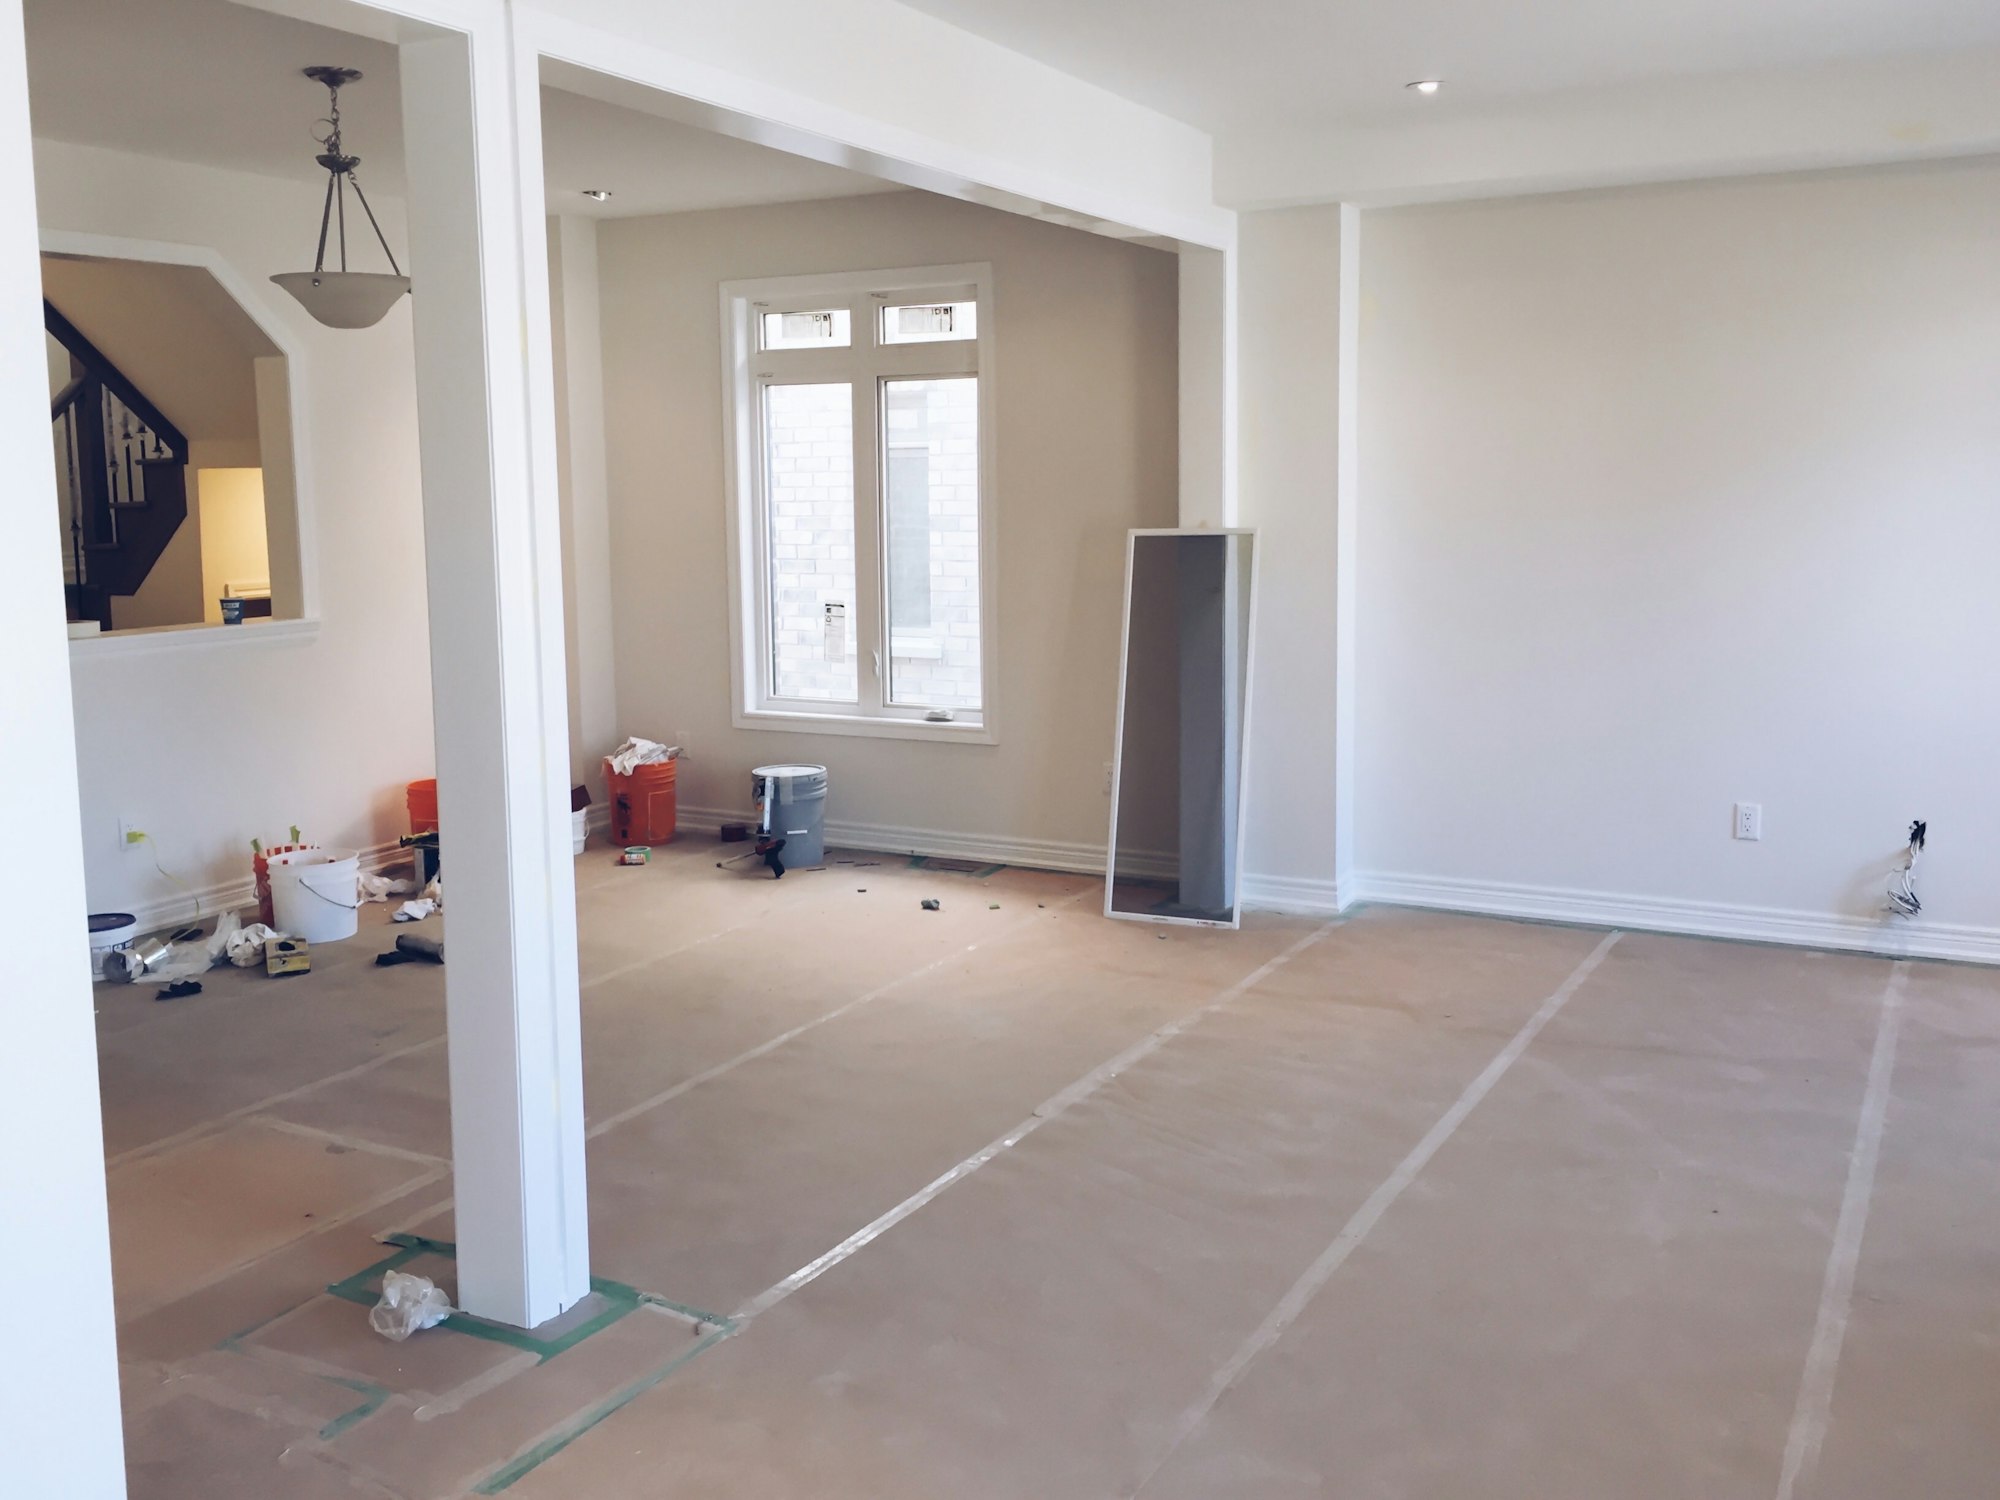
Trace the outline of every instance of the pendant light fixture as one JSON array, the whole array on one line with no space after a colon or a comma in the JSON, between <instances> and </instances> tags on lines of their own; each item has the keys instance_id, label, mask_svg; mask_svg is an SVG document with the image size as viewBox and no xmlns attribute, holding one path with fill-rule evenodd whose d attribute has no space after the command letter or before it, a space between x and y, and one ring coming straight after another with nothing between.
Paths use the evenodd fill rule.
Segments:
<instances>
[{"instance_id":1,"label":"pendant light fixture","mask_svg":"<svg viewBox=\"0 0 2000 1500\"><path fill-rule=\"evenodd\" d=\"M326 134L313 137L324 147L315 160L329 173L314 270L274 275L269 279L292 295L319 322L332 328L355 329L373 326L411 287L410 279L402 274L354 174L361 159L344 153L338 91L363 76L357 69L318 65L301 71L328 89L331 102L329 116L317 123L326 127ZM390 273L349 271L345 230L345 195L351 188L392 267ZM338 270L325 269L329 227L336 228L338 240Z\"/></svg>"}]
</instances>

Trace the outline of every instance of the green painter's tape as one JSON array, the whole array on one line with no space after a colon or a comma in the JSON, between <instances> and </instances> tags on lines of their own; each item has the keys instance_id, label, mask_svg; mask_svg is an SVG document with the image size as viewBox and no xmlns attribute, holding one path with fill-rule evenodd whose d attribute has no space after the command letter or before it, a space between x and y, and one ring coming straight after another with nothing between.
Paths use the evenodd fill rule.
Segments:
<instances>
[{"instance_id":1,"label":"green painter's tape","mask_svg":"<svg viewBox=\"0 0 2000 1500\"><path fill-rule=\"evenodd\" d=\"M657 1304L697 1323L732 1332L736 1325L728 1318L645 1294L623 1283L592 1276L590 1288L608 1304L598 1315L552 1338L538 1338L532 1333L455 1311L439 1327L536 1354L539 1362L546 1362L622 1319L645 1303ZM383 1243L398 1247L397 1253L327 1288L329 1294L360 1305L371 1306L378 1300L381 1276L427 1254L455 1260L456 1244L407 1233L384 1235Z\"/></svg>"},{"instance_id":2,"label":"green painter's tape","mask_svg":"<svg viewBox=\"0 0 2000 1500\"><path fill-rule=\"evenodd\" d=\"M687 1350L621 1389L581 1411L553 1435L516 1456L474 1487L473 1494L487 1496L500 1494L642 1394L660 1384L674 1372L734 1333L734 1328L720 1328L702 1337Z\"/></svg>"},{"instance_id":3,"label":"green painter's tape","mask_svg":"<svg viewBox=\"0 0 2000 1500\"><path fill-rule=\"evenodd\" d=\"M376 1411L389 1400L392 1393L386 1388L363 1380L334 1376L321 1376L328 1382L362 1395L364 1399L360 1405L334 1418L320 1430L319 1436L322 1441L331 1441Z\"/></svg>"}]
</instances>

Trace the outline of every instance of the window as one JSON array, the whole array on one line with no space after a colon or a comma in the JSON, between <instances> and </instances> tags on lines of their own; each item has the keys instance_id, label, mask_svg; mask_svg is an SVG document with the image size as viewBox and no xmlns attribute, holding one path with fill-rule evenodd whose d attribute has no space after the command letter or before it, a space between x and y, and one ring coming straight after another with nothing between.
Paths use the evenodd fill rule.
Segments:
<instances>
[{"instance_id":1,"label":"window","mask_svg":"<svg viewBox=\"0 0 2000 1500\"><path fill-rule=\"evenodd\" d=\"M740 726L990 742L994 739L992 415L990 270L982 265L729 284L723 290L730 432L735 674Z\"/></svg>"}]
</instances>

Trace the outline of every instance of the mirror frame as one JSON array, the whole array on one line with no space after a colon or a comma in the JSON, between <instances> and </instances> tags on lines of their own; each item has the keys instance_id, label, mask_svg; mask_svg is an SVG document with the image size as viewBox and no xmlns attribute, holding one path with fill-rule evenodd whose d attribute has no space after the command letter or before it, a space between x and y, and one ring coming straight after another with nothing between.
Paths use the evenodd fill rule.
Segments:
<instances>
[{"instance_id":1,"label":"mirror frame","mask_svg":"<svg viewBox=\"0 0 2000 1500\"><path fill-rule=\"evenodd\" d=\"M1105 869L1104 916L1112 919L1231 930L1241 927L1242 903L1243 837L1247 822L1253 688L1255 675L1260 560L1256 528L1195 527L1132 528L1127 535L1116 714ZM1237 794L1230 888L1232 903L1228 920L1115 910L1112 904L1117 865L1119 809L1124 769L1126 703L1131 635L1133 581L1138 541L1146 537L1241 537L1249 542L1251 550L1243 659L1243 687L1236 775Z\"/></svg>"}]
</instances>

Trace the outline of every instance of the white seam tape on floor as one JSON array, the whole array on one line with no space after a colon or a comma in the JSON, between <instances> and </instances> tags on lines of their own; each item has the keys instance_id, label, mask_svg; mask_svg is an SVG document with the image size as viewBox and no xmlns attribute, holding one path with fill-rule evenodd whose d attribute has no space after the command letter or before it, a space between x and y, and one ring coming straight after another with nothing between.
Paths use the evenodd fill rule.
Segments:
<instances>
[{"instance_id":1,"label":"white seam tape on floor","mask_svg":"<svg viewBox=\"0 0 2000 1500\"><path fill-rule=\"evenodd\" d=\"M750 1048L592 1125L586 1135L593 1139L743 1065L769 1053L791 1041L949 963L954 962L997 938L1015 935L1028 924L1022 923L942 956ZM1058 909L1072 904L1097 890L1092 886L1054 904Z\"/></svg>"},{"instance_id":2,"label":"white seam tape on floor","mask_svg":"<svg viewBox=\"0 0 2000 1500\"><path fill-rule=\"evenodd\" d=\"M1337 919L1319 927L1194 1010L1156 1030L1042 1103L1028 1118L802 1268L744 1304L733 1316L740 1324L769 1309L849 1257L946 1190L1005 1151L1206 1016L1235 999L1321 939L1341 921Z\"/></svg>"},{"instance_id":3,"label":"white seam tape on floor","mask_svg":"<svg viewBox=\"0 0 2000 1500\"><path fill-rule=\"evenodd\" d=\"M106 1159L107 1169L115 1168L127 1162L151 1157L215 1134L232 1124L280 1104L327 1086L362 1076L389 1063L444 1044L445 1036L439 1036L382 1054L349 1068L248 1104L164 1138L134 1147Z\"/></svg>"},{"instance_id":4,"label":"white seam tape on floor","mask_svg":"<svg viewBox=\"0 0 2000 1500\"><path fill-rule=\"evenodd\" d=\"M1873 1052L1833 1242L1826 1269L1813 1340L1804 1366L1776 1493L1778 1500L1791 1500L1796 1486L1816 1464L1828 1425L1837 1369L1850 1313L1862 1242L1870 1209L1881 1143L1884 1135L1900 1027L1907 963L1897 962L1884 989Z\"/></svg>"},{"instance_id":5,"label":"white seam tape on floor","mask_svg":"<svg viewBox=\"0 0 2000 1500\"><path fill-rule=\"evenodd\" d=\"M166 1137L134 1147L106 1159L107 1169L164 1153L213 1135L241 1120L321 1089L360 1077L403 1058L443 1045L447 1038L441 1035L376 1056L356 1065L240 1107ZM579 990L586 990L666 960L763 920L761 916L732 924L659 953L626 964L602 974L580 979Z\"/></svg>"},{"instance_id":6,"label":"white seam tape on floor","mask_svg":"<svg viewBox=\"0 0 2000 1500\"><path fill-rule=\"evenodd\" d=\"M1201 1397L1183 1412L1168 1444L1127 1494L1136 1497L1183 1445L1252 1362L1276 1342L1475 1109L1601 963L1623 934L1615 931L1606 935L1546 1000L1391 1173L1356 1210L1322 1254L1304 1272L1261 1323L1215 1373Z\"/></svg>"},{"instance_id":7,"label":"white seam tape on floor","mask_svg":"<svg viewBox=\"0 0 2000 1500\"><path fill-rule=\"evenodd\" d=\"M588 1127L586 1138L591 1140L773 1051L791 1041L955 960L1003 937L1013 935L1027 926L1025 922L946 954L719 1063ZM403 1222L412 1225L421 1225L454 1205L454 1197L446 1197ZM1093 885L1054 903L1053 910L1068 907L1099 890Z\"/></svg>"}]
</instances>

